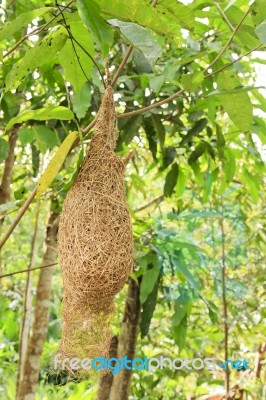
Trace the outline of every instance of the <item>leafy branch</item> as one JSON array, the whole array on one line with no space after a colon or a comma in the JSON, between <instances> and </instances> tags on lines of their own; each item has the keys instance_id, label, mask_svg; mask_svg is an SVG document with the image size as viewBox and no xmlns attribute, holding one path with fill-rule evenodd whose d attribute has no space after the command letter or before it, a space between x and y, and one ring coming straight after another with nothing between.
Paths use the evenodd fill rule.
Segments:
<instances>
[{"instance_id":1,"label":"leafy branch","mask_svg":"<svg viewBox=\"0 0 266 400\"><path fill-rule=\"evenodd\" d=\"M45 30L61 13L63 11L69 7L74 1L75 0L71 0L67 5L63 6L62 10L61 10L57 13L46 23L36 28L36 29L25 35L17 42L15 44L11 49L4 54L3 53L3 58L5 58L9 56L11 54L25 41L31 36L38 34Z\"/></svg>"}]
</instances>

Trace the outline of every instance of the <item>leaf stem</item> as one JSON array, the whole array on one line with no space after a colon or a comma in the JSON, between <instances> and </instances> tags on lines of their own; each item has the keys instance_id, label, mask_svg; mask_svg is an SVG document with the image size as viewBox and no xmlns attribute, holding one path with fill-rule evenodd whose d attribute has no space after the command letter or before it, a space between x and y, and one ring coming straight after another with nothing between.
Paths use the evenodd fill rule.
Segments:
<instances>
[{"instance_id":1,"label":"leaf stem","mask_svg":"<svg viewBox=\"0 0 266 400\"><path fill-rule=\"evenodd\" d=\"M231 43L239 29L250 11L250 6L243 16L240 21L236 27L233 31L230 37L225 45L221 50L214 60L205 68L204 72L205 72L213 66L220 58L225 52L228 47Z\"/></svg>"}]
</instances>

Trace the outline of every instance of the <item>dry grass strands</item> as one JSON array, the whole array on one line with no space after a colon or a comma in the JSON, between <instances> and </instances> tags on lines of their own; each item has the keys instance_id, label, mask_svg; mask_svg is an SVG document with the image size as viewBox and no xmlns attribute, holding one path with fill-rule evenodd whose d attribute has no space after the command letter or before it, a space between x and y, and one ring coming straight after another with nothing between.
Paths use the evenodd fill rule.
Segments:
<instances>
[{"instance_id":1,"label":"dry grass strands","mask_svg":"<svg viewBox=\"0 0 266 400\"><path fill-rule=\"evenodd\" d=\"M60 261L64 287L62 338L60 351L64 357L92 358L102 356L108 357L109 346L111 341L110 321L114 308L114 296L122 289L133 267L133 243L131 221L129 211L126 203L124 183L124 168L130 157L123 159L117 156L114 152L118 132L117 128L112 87L108 86L103 97L90 147L78 176L76 180L66 197L60 219L58 237Z\"/></svg>"}]
</instances>

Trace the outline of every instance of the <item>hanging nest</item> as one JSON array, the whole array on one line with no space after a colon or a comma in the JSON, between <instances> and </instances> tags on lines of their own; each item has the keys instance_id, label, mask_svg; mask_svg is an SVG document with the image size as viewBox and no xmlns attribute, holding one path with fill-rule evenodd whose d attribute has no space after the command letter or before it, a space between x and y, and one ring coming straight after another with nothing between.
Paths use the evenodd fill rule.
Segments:
<instances>
[{"instance_id":1,"label":"hanging nest","mask_svg":"<svg viewBox=\"0 0 266 400\"><path fill-rule=\"evenodd\" d=\"M62 339L60 349L63 358L92 358L102 356L108 357L108 353L111 340L110 320L114 311L114 297L124 286L133 267L133 242L131 220L126 200L124 182L124 168L132 154L125 158L118 157L114 152L118 133L112 87L108 86L103 97L90 147L76 180L65 199L59 225L58 241L60 261L64 284Z\"/></svg>"}]
</instances>

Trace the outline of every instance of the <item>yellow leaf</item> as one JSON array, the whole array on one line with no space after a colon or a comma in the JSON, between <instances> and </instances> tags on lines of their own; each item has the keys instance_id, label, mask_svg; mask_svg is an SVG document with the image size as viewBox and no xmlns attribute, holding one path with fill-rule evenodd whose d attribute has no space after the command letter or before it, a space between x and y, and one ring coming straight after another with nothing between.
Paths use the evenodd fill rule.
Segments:
<instances>
[{"instance_id":1,"label":"yellow leaf","mask_svg":"<svg viewBox=\"0 0 266 400\"><path fill-rule=\"evenodd\" d=\"M50 185L53 181L62 166L64 161L68 154L75 140L78 138L79 134L77 131L73 131L67 136L58 149L47 167L39 181L37 191L36 198L40 198L44 192Z\"/></svg>"}]
</instances>

